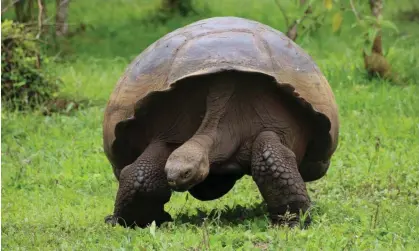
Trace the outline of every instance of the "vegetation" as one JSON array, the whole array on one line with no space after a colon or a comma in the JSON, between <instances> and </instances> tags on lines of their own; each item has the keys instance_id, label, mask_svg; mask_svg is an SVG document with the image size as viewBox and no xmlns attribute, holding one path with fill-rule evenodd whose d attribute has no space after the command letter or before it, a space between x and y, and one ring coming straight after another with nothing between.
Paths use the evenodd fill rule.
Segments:
<instances>
[{"instance_id":1,"label":"vegetation","mask_svg":"<svg viewBox=\"0 0 419 251\"><path fill-rule=\"evenodd\" d=\"M2 101L9 107L17 108L32 107L51 99L56 93L58 89L58 79L53 74L43 69L48 67L49 60L48 57L44 57L40 51L39 41L36 39L36 35L31 29L27 29L23 24L5 20L1 26L2 31L1 46L2 53L1 68L2 72L1 83Z\"/></svg>"},{"instance_id":2,"label":"vegetation","mask_svg":"<svg viewBox=\"0 0 419 251\"><path fill-rule=\"evenodd\" d=\"M104 107L115 84L129 62L150 44L166 33L204 17L233 15L255 19L283 31L287 31L283 16L275 1L226 0L213 0L210 7L200 0L192 1L199 15L174 15L164 24L146 24L143 17L162 6L160 1L91 0L70 2L68 24L86 24L85 32L61 40L59 51L48 51L61 57L48 69L62 79L58 95L94 101L90 106L70 114L53 114L44 117L40 111L24 112L2 109L2 249L7 250L281 250L416 250L419 245L419 121L418 49L416 45L419 38L419 24L415 21L411 0L386 1L382 15L397 25L398 30L382 27L383 54L403 82L401 86L379 78L369 79L364 67L363 52L365 37L352 11L343 11L341 24L338 30L333 30L335 7L321 17L312 28L296 37L296 42L314 58L332 85L339 107L341 123L340 143L327 176L318 181L306 184L314 204L312 225L306 230L274 227L269 225L260 194L250 177L243 178L223 199L201 203L185 193L175 193L166 208L176 221L161 227L131 230L120 227L113 228L104 224L104 217L112 212L117 183L102 149L102 121ZM299 6L299 1L280 1L293 19L306 10ZM369 10L369 5L354 1L358 12ZM211 12L198 11L209 7ZM77 28L69 25L69 32Z\"/></svg>"},{"instance_id":3,"label":"vegetation","mask_svg":"<svg viewBox=\"0 0 419 251\"><path fill-rule=\"evenodd\" d=\"M55 31L52 36L49 27L52 24L47 22L46 9L45 0L37 0L38 18L34 13L35 0L21 1L11 1L2 1L2 11L7 15L2 15L2 21L1 25L2 35L1 41L2 59L1 95L3 104L3 108L9 109L26 110L37 110L46 115L56 112L67 113L89 102L85 100L70 99L63 96L59 90L62 85L60 78L52 65L56 62L58 57L49 55L46 49L52 45L57 45L57 36L62 36L67 35L67 19L66 9L70 0L57 1ZM14 20L9 19L11 10L15 11ZM49 52L54 52L50 48Z\"/></svg>"}]
</instances>

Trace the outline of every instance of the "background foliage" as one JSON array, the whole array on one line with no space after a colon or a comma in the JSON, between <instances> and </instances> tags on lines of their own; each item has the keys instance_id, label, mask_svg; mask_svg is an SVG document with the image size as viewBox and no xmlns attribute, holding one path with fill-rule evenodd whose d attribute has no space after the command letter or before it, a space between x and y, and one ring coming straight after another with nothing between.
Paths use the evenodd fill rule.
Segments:
<instances>
[{"instance_id":1,"label":"background foliage","mask_svg":"<svg viewBox=\"0 0 419 251\"><path fill-rule=\"evenodd\" d=\"M175 12L162 22L152 19L162 6L161 1L135 0L84 1L71 1L68 12L68 35L54 39L53 31L40 38L48 43L40 48L50 61L43 74L50 73L60 79L57 95L77 100L89 100L89 105L70 114L55 113L45 116L40 111L20 112L2 107L2 247L6 250L228 250L416 250L419 244L419 112L418 60L419 52L416 45L419 38L418 7L411 0L385 1L383 19L391 22L382 26L384 56L403 83L395 86L388 80L368 77L364 65L365 33L369 33L370 26L360 27L348 1L311 1L314 18L305 18L299 27L296 42L314 58L332 85L339 107L341 122L340 143L327 176L318 181L307 184L314 205L312 226L306 230L271 227L266 217L264 205L255 185L249 177L243 178L223 199L201 203L185 193L175 193L166 207L176 221L159 228L128 230L120 227L112 228L103 223L103 218L112 211L117 184L102 148L102 129L103 109L116 82L130 61L149 45L168 32L202 18L229 15L245 17L260 21L285 32L293 20L301 18L306 9L297 1L279 1L290 20L288 26L276 1L227 0L191 1L195 12L184 15ZM352 1L362 19L371 14L367 1ZM49 13L54 13L55 1L45 1ZM2 20L15 17L11 10L2 15ZM5 63L2 56L2 88Z\"/></svg>"},{"instance_id":2,"label":"background foliage","mask_svg":"<svg viewBox=\"0 0 419 251\"><path fill-rule=\"evenodd\" d=\"M18 23L9 20L5 20L1 26L2 33L1 40L1 52L2 50L1 69L2 73L1 78L1 88L3 105L14 108L32 107L36 105L41 104L50 99L55 95L58 89L58 80L52 73L45 70L48 67L49 59L40 52L40 47L39 42L36 38L36 34L31 30L26 28L24 24Z\"/></svg>"}]
</instances>

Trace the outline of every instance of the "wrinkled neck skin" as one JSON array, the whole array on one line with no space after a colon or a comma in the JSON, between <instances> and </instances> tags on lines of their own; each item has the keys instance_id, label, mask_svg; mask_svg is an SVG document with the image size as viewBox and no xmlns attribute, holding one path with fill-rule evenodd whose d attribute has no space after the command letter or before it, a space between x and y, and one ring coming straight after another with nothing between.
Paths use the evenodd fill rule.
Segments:
<instances>
[{"instance_id":1,"label":"wrinkled neck skin","mask_svg":"<svg viewBox=\"0 0 419 251\"><path fill-rule=\"evenodd\" d=\"M232 141L227 149L222 149L222 145L227 139L223 138L225 135L222 124L222 119L226 117L226 112L229 106L230 100L234 93L234 82L225 82L214 80L208 85L208 90L205 115L200 126L194 135L187 141L173 152L169 157L166 163L165 170L169 184L174 190L181 191L185 191L204 180L209 173L210 164L217 160L222 161L232 154L236 146Z\"/></svg>"},{"instance_id":2,"label":"wrinkled neck skin","mask_svg":"<svg viewBox=\"0 0 419 251\"><path fill-rule=\"evenodd\" d=\"M252 83L256 81L266 81L266 78L251 76L240 77L233 74L213 76L208 86L207 103L206 113L200 126L195 135L172 153L166 165L166 173L174 180L179 180L183 177L184 188L178 190L184 190L204 180L210 171L210 165L214 163L221 163L233 159L244 166L250 165L251 145L261 131L274 131L283 139L283 143L296 153L298 162L304 154L306 145L293 142L307 142L300 137L307 138L306 131L301 125L300 120L293 115L293 111L288 109L286 105L282 105L278 96L274 91L275 86L262 83Z\"/></svg>"},{"instance_id":3,"label":"wrinkled neck skin","mask_svg":"<svg viewBox=\"0 0 419 251\"><path fill-rule=\"evenodd\" d=\"M191 141L200 145L208 154L209 163L224 161L233 154L233 153L237 148L239 143L238 139L234 137L237 132L228 130L229 124L233 122L234 118L228 117L230 109L234 102L235 90L236 86L233 78L228 79L224 78L219 80L216 77L213 82L208 86L207 105L206 113L201 125L195 134L190 140Z\"/></svg>"}]
</instances>

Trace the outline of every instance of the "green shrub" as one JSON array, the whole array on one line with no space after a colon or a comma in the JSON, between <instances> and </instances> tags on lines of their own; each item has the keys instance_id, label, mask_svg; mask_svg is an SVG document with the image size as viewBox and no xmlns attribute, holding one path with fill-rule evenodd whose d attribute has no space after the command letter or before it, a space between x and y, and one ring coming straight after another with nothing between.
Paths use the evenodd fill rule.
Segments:
<instances>
[{"instance_id":1,"label":"green shrub","mask_svg":"<svg viewBox=\"0 0 419 251\"><path fill-rule=\"evenodd\" d=\"M1 23L2 34L1 39L1 83L2 101L6 107L16 109L22 109L33 108L46 102L56 96L58 89L58 85L59 79L55 77L52 73L47 71L49 61L47 57L41 53L40 46L40 40L36 38L36 34L32 30L28 29L25 25L8 20L6 20Z\"/></svg>"}]
</instances>

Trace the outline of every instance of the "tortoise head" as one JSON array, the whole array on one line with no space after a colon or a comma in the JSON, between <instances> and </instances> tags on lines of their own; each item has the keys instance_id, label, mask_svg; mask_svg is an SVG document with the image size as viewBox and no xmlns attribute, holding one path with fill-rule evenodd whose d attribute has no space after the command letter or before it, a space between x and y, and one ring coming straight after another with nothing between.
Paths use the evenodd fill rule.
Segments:
<instances>
[{"instance_id":1,"label":"tortoise head","mask_svg":"<svg viewBox=\"0 0 419 251\"><path fill-rule=\"evenodd\" d=\"M197 142L190 140L172 152L167 161L165 167L165 173L166 173L169 186L174 190L179 192L186 191L193 187L195 185L203 181L207 176L209 172L209 165L208 150L202 145Z\"/></svg>"}]
</instances>

